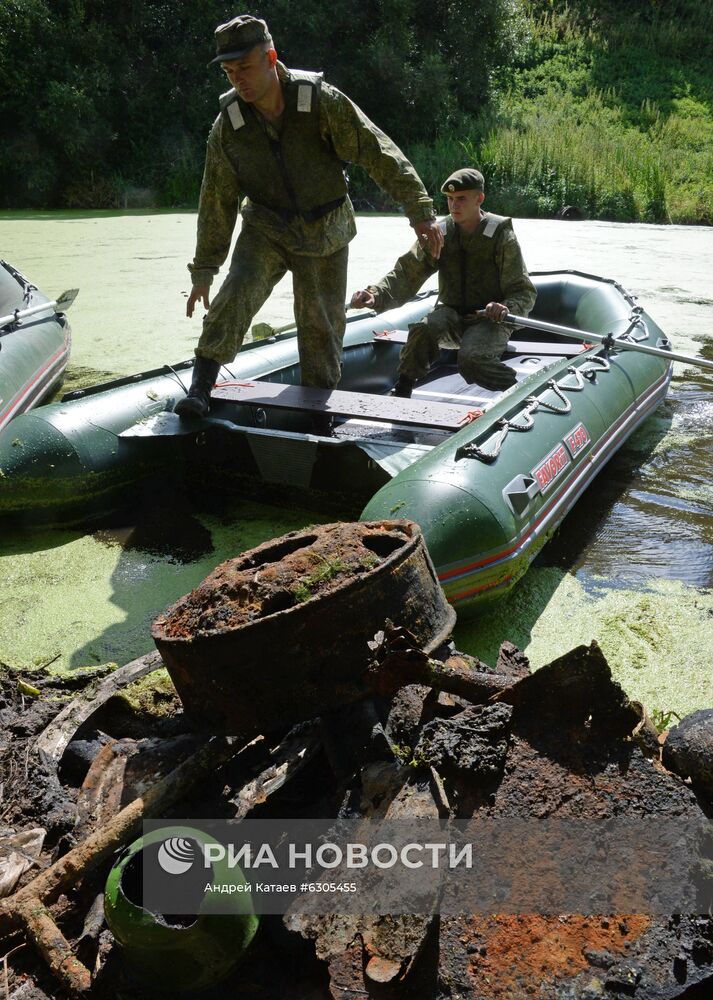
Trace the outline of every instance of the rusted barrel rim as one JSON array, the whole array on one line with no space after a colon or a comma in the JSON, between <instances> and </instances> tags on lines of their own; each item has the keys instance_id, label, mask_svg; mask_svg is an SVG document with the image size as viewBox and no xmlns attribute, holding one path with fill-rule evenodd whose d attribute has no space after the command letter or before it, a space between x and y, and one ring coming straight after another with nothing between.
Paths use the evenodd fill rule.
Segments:
<instances>
[{"instance_id":1,"label":"rusted barrel rim","mask_svg":"<svg viewBox=\"0 0 713 1000\"><path fill-rule=\"evenodd\" d=\"M391 571L394 565L407 559L422 541L424 554L429 571L438 588L441 588L420 527L416 522L404 519L361 522L367 528L401 532L405 536L404 544L375 566L368 569L363 575L355 577L336 591L341 597L362 588L365 583ZM283 620L292 613L297 614L310 603L325 598L318 594L288 608L279 610L229 629L212 629L202 632L199 638L188 636L166 637L161 627L160 634L154 621L151 634L156 641L170 643L173 647L193 644L221 636L237 635L244 629L255 630L279 618ZM428 654L443 643L451 633L456 621L456 610L448 603L443 595L446 606L446 620L442 628L421 648ZM275 547L285 544L285 539L295 539L301 536L310 537L309 529L291 533L276 541ZM168 608L160 617L164 619L170 615L175 607L187 600L188 595Z\"/></svg>"}]
</instances>

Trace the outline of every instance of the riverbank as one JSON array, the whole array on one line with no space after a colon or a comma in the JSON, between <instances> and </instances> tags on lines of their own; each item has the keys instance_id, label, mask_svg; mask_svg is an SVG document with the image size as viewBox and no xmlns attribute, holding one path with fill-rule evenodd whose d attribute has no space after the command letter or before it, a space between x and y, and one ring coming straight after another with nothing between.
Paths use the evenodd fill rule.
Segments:
<instances>
[{"instance_id":1,"label":"riverbank","mask_svg":"<svg viewBox=\"0 0 713 1000\"><path fill-rule=\"evenodd\" d=\"M454 163L464 159L478 164L485 174L492 210L530 218L553 218L568 208L573 218L713 225L713 12L709 5L687 2L668 12L664 5L607 3L572 5L554 0L532 0L527 7L527 39L508 68L499 74L489 114L475 121L464 120L461 131L408 149L429 190L437 190Z\"/></svg>"}]
</instances>

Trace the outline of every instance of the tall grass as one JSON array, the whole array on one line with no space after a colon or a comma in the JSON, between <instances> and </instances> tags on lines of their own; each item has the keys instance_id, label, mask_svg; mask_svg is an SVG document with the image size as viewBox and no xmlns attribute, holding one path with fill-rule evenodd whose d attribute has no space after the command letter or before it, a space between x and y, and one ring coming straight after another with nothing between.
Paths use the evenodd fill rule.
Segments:
<instances>
[{"instance_id":1,"label":"tall grass","mask_svg":"<svg viewBox=\"0 0 713 1000\"><path fill-rule=\"evenodd\" d=\"M524 113L518 126L492 130L483 143L465 142L471 162L478 162L488 180L490 206L512 214L531 216L553 216L566 206L574 207L582 216L627 221L669 222L667 200L668 178L660 153L638 130L614 127L611 115L598 94L592 94L582 103L570 95L553 90Z\"/></svg>"},{"instance_id":2,"label":"tall grass","mask_svg":"<svg viewBox=\"0 0 713 1000\"><path fill-rule=\"evenodd\" d=\"M584 0L574 8L555 0L525 0L530 19L530 43L518 67L502 81L495 125L484 135L474 127L464 141L469 157L488 177L489 207L512 214L550 217L566 206L574 206L586 217L628 221L713 223L713 72L713 6L690 0L678 0L675 11L668 6L633 5L624 0Z\"/></svg>"},{"instance_id":3,"label":"tall grass","mask_svg":"<svg viewBox=\"0 0 713 1000\"><path fill-rule=\"evenodd\" d=\"M558 0L521 0L529 17L529 40L517 62L500 76L498 98L445 134L436 132L406 150L441 212L446 204L439 192L443 180L456 168L472 163L484 171L488 209L522 217L554 217L568 205L587 218L627 221L713 224L713 5L692 0L677 0L676 5L635 3L631 0L584 0L571 6ZM357 172L351 185L360 208L395 209L364 173Z\"/></svg>"}]
</instances>

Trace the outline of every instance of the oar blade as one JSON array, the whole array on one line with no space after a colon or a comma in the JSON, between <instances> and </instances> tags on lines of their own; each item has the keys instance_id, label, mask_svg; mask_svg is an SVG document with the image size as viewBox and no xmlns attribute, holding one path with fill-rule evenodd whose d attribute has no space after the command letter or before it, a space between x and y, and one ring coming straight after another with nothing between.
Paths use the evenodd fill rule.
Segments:
<instances>
[{"instance_id":1,"label":"oar blade","mask_svg":"<svg viewBox=\"0 0 713 1000\"><path fill-rule=\"evenodd\" d=\"M55 303L55 311L59 312L64 311L72 305L76 298L79 292L79 289L70 289L63 292L58 298Z\"/></svg>"}]
</instances>

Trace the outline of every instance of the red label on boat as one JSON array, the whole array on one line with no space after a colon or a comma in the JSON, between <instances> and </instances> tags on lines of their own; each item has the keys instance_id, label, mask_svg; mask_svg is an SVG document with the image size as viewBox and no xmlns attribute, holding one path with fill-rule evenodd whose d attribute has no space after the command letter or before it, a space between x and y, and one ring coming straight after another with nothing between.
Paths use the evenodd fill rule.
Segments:
<instances>
[{"instance_id":1,"label":"red label on boat","mask_svg":"<svg viewBox=\"0 0 713 1000\"><path fill-rule=\"evenodd\" d=\"M549 454L532 472L533 477L537 480L541 490L544 494L558 477L567 467L571 462L570 457L564 445L560 443Z\"/></svg>"},{"instance_id":2,"label":"red label on boat","mask_svg":"<svg viewBox=\"0 0 713 1000\"><path fill-rule=\"evenodd\" d=\"M573 459L583 448L589 444L591 439L587 430L583 423L579 423L573 430L566 435L565 439L565 443Z\"/></svg>"}]
</instances>

